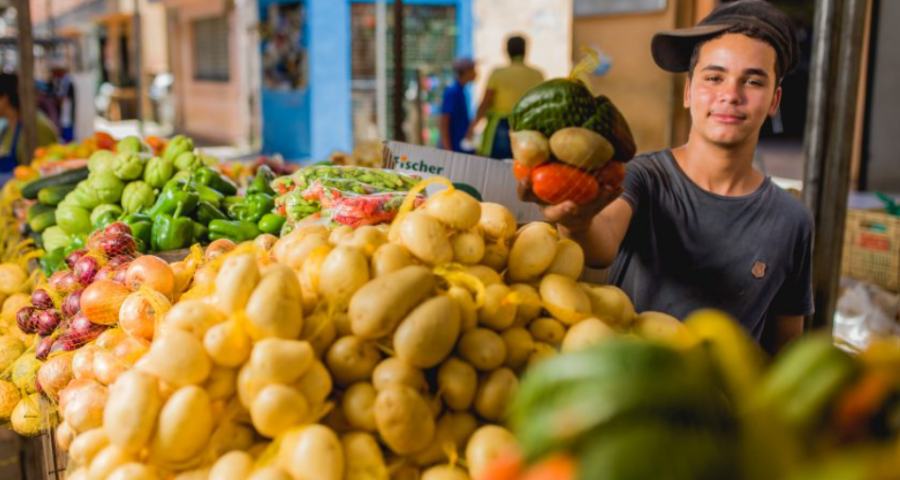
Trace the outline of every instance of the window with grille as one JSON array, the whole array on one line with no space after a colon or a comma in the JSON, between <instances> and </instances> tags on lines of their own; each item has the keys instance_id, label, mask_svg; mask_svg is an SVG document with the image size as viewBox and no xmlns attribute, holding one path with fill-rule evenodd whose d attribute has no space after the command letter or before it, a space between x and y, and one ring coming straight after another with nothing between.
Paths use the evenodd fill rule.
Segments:
<instances>
[{"instance_id":1,"label":"window with grille","mask_svg":"<svg viewBox=\"0 0 900 480\"><path fill-rule=\"evenodd\" d=\"M194 41L194 80L221 82L228 82L230 78L230 69L229 26L227 17L223 16L208 18L193 21L192 25Z\"/></svg>"}]
</instances>

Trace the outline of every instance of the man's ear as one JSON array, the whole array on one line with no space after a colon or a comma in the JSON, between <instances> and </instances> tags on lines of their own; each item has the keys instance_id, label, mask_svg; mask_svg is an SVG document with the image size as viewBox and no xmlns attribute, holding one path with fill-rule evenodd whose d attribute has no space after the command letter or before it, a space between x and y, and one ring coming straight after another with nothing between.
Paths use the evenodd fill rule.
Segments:
<instances>
[{"instance_id":1,"label":"man's ear","mask_svg":"<svg viewBox=\"0 0 900 480\"><path fill-rule=\"evenodd\" d=\"M779 108L783 90L780 84L776 89L774 93L772 103L769 110L768 115L770 117L774 117L777 113Z\"/></svg>"},{"instance_id":2,"label":"man's ear","mask_svg":"<svg viewBox=\"0 0 900 480\"><path fill-rule=\"evenodd\" d=\"M692 79L689 74L686 79L685 84L683 99L683 107L686 109L690 109L690 88Z\"/></svg>"}]
</instances>

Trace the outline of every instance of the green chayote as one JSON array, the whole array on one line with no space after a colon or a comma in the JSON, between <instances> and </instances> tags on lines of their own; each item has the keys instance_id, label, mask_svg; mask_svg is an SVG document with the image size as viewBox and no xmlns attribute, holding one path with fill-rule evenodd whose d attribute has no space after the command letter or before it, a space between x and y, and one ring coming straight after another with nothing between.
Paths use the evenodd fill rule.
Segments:
<instances>
[{"instance_id":1,"label":"green chayote","mask_svg":"<svg viewBox=\"0 0 900 480\"><path fill-rule=\"evenodd\" d=\"M144 144L140 138L135 136L129 136L119 141L116 146L116 150L120 153L137 153L148 152L149 150Z\"/></svg>"},{"instance_id":2,"label":"green chayote","mask_svg":"<svg viewBox=\"0 0 900 480\"><path fill-rule=\"evenodd\" d=\"M57 206L66 205L71 205L76 206L90 210L102 203L97 196L95 191L91 188L87 179L83 181L79 182L75 189L67 194L63 201Z\"/></svg>"},{"instance_id":3,"label":"green chayote","mask_svg":"<svg viewBox=\"0 0 900 480\"><path fill-rule=\"evenodd\" d=\"M134 181L125 186L122 196L121 203L126 213L136 213L142 209L146 209L152 206L156 200L156 196L151 186L142 181Z\"/></svg>"},{"instance_id":4,"label":"green chayote","mask_svg":"<svg viewBox=\"0 0 900 480\"><path fill-rule=\"evenodd\" d=\"M73 237L60 227L59 225L49 227L42 233L41 237L43 242L44 250L50 252L59 248L63 248L69 245L73 241Z\"/></svg>"},{"instance_id":5,"label":"green chayote","mask_svg":"<svg viewBox=\"0 0 900 480\"><path fill-rule=\"evenodd\" d=\"M144 168L145 160L141 159L136 153L120 153L116 155L116 159L114 165L114 173L117 178L125 181L138 179L142 176Z\"/></svg>"},{"instance_id":6,"label":"green chayote","mask_svg":"<svg viewBox=\"0 0 900 480\"><path fill-rule=\"evenodd\" d=\"M94 191L101 203L118 203L121 199L122 193L124 189L124 183L112 173L103 173L99 174L91 174L88 179L90 188Z\"/></svg>"},{"instance_id":7,"label":"green chayote","mask_svg":"<svg viewBox=\"0 0 900 480\"><path fill-rule=\"evenodd\" d=\"M175 168L179 171L193 171L203 166L203 164L200 158L192 152L188 151L180 154L175 158L174 163Z\"/></svg>"},{"instance_id":8,"label":"green chayote","mask_svg":"<svg viewBox=\"0 0 900 480\"><path fill-rule=\"evenodd\" d=\"M113 171L116 157L116 153L106 150L98 150L92 154L88 161L88 168L91 173L95 174Z\"/></svg>"},{"instance_id":9,"label":"green chayote","mask_svg":"<svg viewBox=\"0 0 900 480\"><path fill-rule=\"evenodd\" d=\"M87 209L71 205L65 205L57 208L56 215L57 225L67 233L71 235L82 233L89 233L93 230L89 212Z\"/></svg>"},{"instance_id":10,"label":"green chayote","mask_svg":"<svg viewBox=\"0 0 900 480\"><path fill-rule=\"evenodd\" d=\"M151 188L162 188L165 184L172 176L174 172L174 165L172 161L161 157L152 157L145 167L143 179Z\"/></svg>"}]
</instances>

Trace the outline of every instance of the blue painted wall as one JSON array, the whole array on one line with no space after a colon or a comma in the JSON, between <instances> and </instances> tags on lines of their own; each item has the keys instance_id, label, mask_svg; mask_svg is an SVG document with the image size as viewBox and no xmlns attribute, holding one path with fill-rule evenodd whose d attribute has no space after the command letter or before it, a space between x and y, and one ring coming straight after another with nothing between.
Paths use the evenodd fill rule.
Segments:
<instances>
[{"instance_id":1,"label":"blue painted wall","mask_svg":"<svg viewBox=\"0 0 900 480\"><path fill-rule=\"evenodd\" d=\"M302 162L324 160L334 150L350 151L353 147L351 77L350 3L372 3L374 0L305 0L309 67L308 88L290 92L277 91L264 88L261 94L263 122L263 153L281 153L286 159ZM457 56L472 56L473 21L472 0L405 0L405 4L453 5L457 7L458 34L457 39ZM290 3L295 0L258 0L260 18L264 18L266 7L274 3Z\"/></svg>"}]
</instances>

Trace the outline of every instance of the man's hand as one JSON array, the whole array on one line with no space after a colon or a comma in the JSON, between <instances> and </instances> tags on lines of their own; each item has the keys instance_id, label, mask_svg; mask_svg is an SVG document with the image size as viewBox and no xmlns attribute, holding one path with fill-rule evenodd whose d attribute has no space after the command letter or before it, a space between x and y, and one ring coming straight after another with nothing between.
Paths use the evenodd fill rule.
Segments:
<instances>
[{"instance_id":1,"label":"man's hand","mask_svg":"<svg viewBox=\"0 0 900 480\"><path fill-rule=\"evenodd\" d=\"M589 229L594 217L621 195L623 191L621 187L615 189L608 186L603 186L596 197L587 203L580 205L571 200L555 205L549 205L539 199L533 192L530 179L527 177L520 180L518 184L518 195L521 200L538 204L547 220L563 227L571 233L582 232Z\"/></svg>"}]
</instances>

